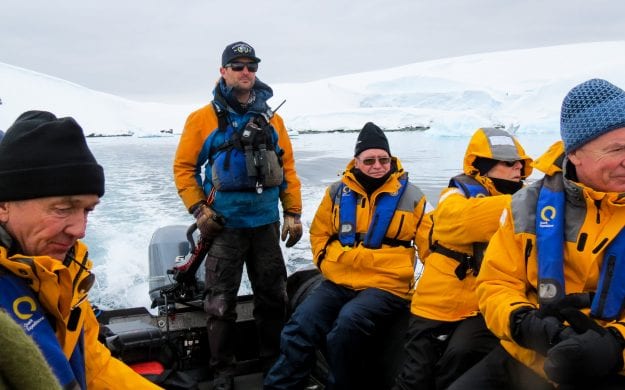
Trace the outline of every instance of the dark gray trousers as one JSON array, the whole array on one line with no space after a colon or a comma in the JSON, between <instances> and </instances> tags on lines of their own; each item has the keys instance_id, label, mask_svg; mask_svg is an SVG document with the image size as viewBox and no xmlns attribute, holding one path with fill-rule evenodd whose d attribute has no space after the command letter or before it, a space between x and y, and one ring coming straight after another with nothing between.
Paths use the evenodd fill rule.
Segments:
<instances>
[{"instance_id":1,"label":"dark gray trousers","mask_svg":"<svg viewBox=\"0 0 625 390\"><path fill-rule=\"evenodd\" d=\"M441 390L447 388L454 380L484 357L500 342L487 328L481 315L454 322L445 322L432 320L412 315L406 337L405 353L406 357L398 376L394 389L399 390Z\"/></svg>"},{"instance_id":2,"label":"dark gray trousers","mask_svg":"<svg viewBox=\"0 0 625 390\"><path fill-rule=\"evenodd\" d=\"M286 270L279 242L279 222L254 228L230 229L226 228L214 240L206 258L205 294L204 307L208 315L207 326L210 354L210 366L215 376L229 376L234 373L235 359L236 302L245 263L254 296L254 308L253 313L258 333L260 358L263 365L268 369L279 353L280 333L285 321L287 304L286 283Z\"/></svg>"}]
</instances>

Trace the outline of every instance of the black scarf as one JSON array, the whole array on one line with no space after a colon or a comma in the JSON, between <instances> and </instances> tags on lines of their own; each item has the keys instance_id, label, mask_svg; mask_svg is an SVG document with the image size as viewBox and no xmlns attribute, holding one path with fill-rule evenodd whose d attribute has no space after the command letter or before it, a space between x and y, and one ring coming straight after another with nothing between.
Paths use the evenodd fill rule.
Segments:
<instances>
[{"instance_id":1,"label":"black scarf","mask_svg":"<svg viewBox=\"0 0 625 390\"><path fill-rule=\"evenodd\" d=\"M513 181L502 179L497 178L489 177L497 191L503 194L513 194L523 187L523 181Z\"/></svg>"},{"instance_id":2,"label":"black scarf","mask_svg":"<svg viewBox=\"0 0 625 390\"><path fill-rule=\"evenodd\" d=\"M366 191L367 195L370 195L374 192L386 182L393 172L394 173L396 170L394 163L388 173L383 176L379 178L375 178L367 175L357 168L353 168L352 171L356 179Z\"/></svg>"}]
</instances>

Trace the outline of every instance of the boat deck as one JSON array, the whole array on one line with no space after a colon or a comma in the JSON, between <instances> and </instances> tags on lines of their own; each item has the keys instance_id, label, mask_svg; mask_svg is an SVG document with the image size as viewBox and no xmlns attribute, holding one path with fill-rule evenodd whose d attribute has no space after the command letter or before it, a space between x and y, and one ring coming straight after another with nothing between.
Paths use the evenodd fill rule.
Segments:
<instances>
[{"instance_id":1,"label":"boat deck","mask_svg":"<svg viewBox=\"0 0 625 390\"><path fill-rule=\"evenodd\" d=\"M261 373L254 373L250 374L242 375L235 377L234 386L234 390L262 390L263 386L263 379ZM204 381L199 383L199 390L212 390L212 385L211 381Z\"/></svg>"},{"instance_id":2,"label":"boat deck","mask_svg":"<svg viewBox=\"0 0 625 390\"><path fill-rule=\"evenodd\" d=\"M212 376L208 361L210 356L206 326L206 316L201 299L183 303L171 303L160 306L159 314L153 315L145 308L134 308L104 311L97 316L101 324L101 341L111 350L112 354L129 364L145 362L160 362L165 368L174 368L192 378L198 383L201 390L212 390ZM366 388L377 389L390 388L403 357L403 337L408 326L409 311L391 318L380 332L380 336L373 339L369 354L359 357L363 362L363 382ZM235 354L237 362L235 377L235 390L251 390L262 389L263 379L259 356L257 332L253 314L253 296L238 296L237 307L236 347ZM322 279L317 270L297 272L289 277L288 292L292 311ZM323 382L328 374L322 350L317 352L317 363L313 368L306 390L324 390Z\"/></svg>"}]
</instances>

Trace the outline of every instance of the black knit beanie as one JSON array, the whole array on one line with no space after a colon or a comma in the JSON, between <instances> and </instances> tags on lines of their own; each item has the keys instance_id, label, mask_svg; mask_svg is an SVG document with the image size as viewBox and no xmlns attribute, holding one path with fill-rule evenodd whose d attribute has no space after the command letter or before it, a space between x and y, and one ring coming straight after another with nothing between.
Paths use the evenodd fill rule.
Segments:
<instances>
[{"instance_id":1,"label":"black knit beanie","mask_svg":"<svg viewBox=\"0 0 625 390\"><path fill-rule=\"evenodd\" d=\"M378 126L371 122L367 122L359 134L355 147L354 156L358 156L362 151L369 149L381 149L386 151L390 155L389 143L384 133Z\"/></svg>"},{"instance_id":2,"label":"black knit beanie","mask_svg":"<svg viewBox=\"0 0 625 390\"><path fill-rule=\"evenodd\" d=\"M105 182L103 169L97 162L87 145L82 129L74 119L70 117L57 119L54 114L43 111L29 111L20 115L15 122L6 132L0 144L0 201L13 201L55 196L96 194L100 197L104 194Z\"/></svg>"}]
</instances>

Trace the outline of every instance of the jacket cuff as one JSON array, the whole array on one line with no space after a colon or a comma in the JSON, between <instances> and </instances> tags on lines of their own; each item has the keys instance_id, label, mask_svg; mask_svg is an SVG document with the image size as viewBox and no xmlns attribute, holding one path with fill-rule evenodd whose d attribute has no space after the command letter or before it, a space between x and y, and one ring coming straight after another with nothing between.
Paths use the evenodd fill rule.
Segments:
<instances>
[{"instance_id":1,"label":"jacket cuff","mask_svg":"<svg viewBox=\"0 0 625 390\"><path fill-rule=\"evenodd\" d=\"M193 215L195 215L195 212L203 205L207 205L207 202L204 200L202 200L198 202L189 207L188 212Z\"/></svg>"},{"instance_id":2,"label":"jacket cuff","mask_svg":"<svg viewBox=\"0 0 625 390\"><path fill-rule=\"evenodd\" d=\"M512 338L514 342L520 345L518 341L519 339L519 326L527 314L536 309L531 306L523 306L514 310L510 313L509 322L510 333Z\"/></svg>"}]
</instances>

